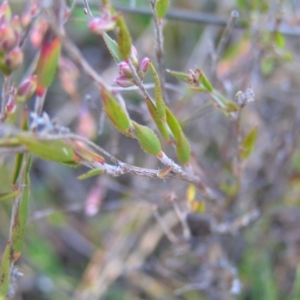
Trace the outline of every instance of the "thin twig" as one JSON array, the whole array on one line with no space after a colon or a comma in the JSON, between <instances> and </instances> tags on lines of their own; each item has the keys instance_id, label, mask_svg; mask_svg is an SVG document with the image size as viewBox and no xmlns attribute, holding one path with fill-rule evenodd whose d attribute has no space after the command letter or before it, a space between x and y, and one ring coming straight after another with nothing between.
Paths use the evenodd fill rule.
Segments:
<instances>
[{"instance_id":1,"label":"thin twig","mask_svg":"<svg viewBox=\"0 0 300 300\"><path fill-rule=\"evenodd\" d=\"M165 17L167 19L185 21L190 23L193 22L201 24L213 25L218 26L225 26L229 21L225 18L221 17L214 14L196 12L185 10L173 9L168 11ZM152 16L152 12L149 9L140 7L131 8L130 7L117 4L113 6L116 8L116 9L126 13L143 15L148 16ZM300 28L293 29L293 28L287 25L282 25L278 32L287 36L300 37ZM234 28L245 29L249 28L248 23L250 22L247 20L241 20L234 24ZM264 28L272 33L275 28L271 27ZM90 5L96 6L96 2Z\"/></svg>"},{"instance_id":2,"label":"thin twig","mask_svg":"<svg viewBox=\"0 0 300 300\"><path fill-rule=\"evenodd\" d=\"M171 243L176 244L178 242L178 238L176 236L170 229L163 218L161 216L158 211L157 207L153 207L153 214L156 220L160 225L166 236L169 240Z\"/></svg>"},{"instance_id":3,"label":"thin twig","mask_svg":"<svg viewBox=\"0 0 300 300\"><path fill-rule=\"evenodd\" d=\"M213 57L213 61L212 66L211 68L213 73L214 73L217 66L219 60L225 48L227 42L236 22L237 18L239 17L239 13L236 11L232 11L225 28L223 32L219 42L215 53Z\"/></svg>"},{"instance_id":4,"label":"thin twig","mask_svg":"<svg viewBox=\"0 0 300 300\"><path fill-rule=\"evenodd\" d=\"M94 17L91 11L87 0L83 0L84 8L85 8L85 12L86 12L88 16L93 17Z\"/></svg>"},{"instance_id":5,"label":"thin twig","mask_svg":"<svg viewBox=\"0 0 300 300\"><path fill-rule=\"evenodd\" d=\"M154 25L155 31L154 29L155 37L155 50L158 67L159 74L161 87L163 96L164 96L165 101L167 100L166 96L165 85L165 65L164 58L163 37L163 31L162 20L159 20L157 14L156 8L157 0L150 0L151 8L153 16Z\"/></svg>"}]
</instances>

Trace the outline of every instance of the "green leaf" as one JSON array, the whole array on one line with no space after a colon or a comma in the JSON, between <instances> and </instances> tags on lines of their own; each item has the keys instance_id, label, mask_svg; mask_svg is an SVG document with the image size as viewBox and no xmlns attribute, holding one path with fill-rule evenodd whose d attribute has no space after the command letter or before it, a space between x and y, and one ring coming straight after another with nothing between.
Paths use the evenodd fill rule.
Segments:
<instances>
[{"instance_id":1,"label":"green leaf","mask_svg":"<svg viewBox=\"0 0 300 300\"><path fill-rule=\"evenodd\" d=\"M75 159L75 154L71 146L67 142L60 140L38 140L37 137L30 133L22 133L17 137L22 144L31 152L35 155L43 159L52 161L62 163L73 165L75 164L74 157Z\"/></svg>"},{"instance_id":2,"label":"green leaf","mask_svg":"<svg viewBox=\"0 0 300 300\"><path fill-rule=\"evenodd\" d=\"M183 81L183 82L191 84L192 82L190 75L186 74L187 73L180 72L169 70L167 70L167 72L179 80Z\"/></svg>"},{"instance_id":3,"label":"green leaf","mask_svg":"<svg viewBox=\"0 0 300 300\"><path fill-rule=\"evenodd\" d=\"M275 43L276 45L279 49L283 49L285 45L285 39L282 33L281 33L277 31L276 33L275 31Z\"/></svg>"},{"instance_id":4,"label":"green leaf","mask_svg":"<svg viewBox=\"0 0 300 300\"><path fill-rule=\"evenodd\" d=\"M240 109L234 102L228 101L226 104L226 111L229 112L235 112L239 110Z\"/></svg>"},{"instance_id":5,"label":"green leaf","mask_svg":"<svg viewBox=\"0 0 300 300\"><path fill-rule=\"evenodd\" d=\"M123 60L125 60L129 58L131 53L131 46L132 42L131 41L131 37L128 29L123 16L122 15L118 18L117 22L118 34L118 49L121 56Z\"/></svg>"},{"instance_id":6,"label":"green leaf","mask_svg":"<svg viewBox=\"0 0 300 300\"><path fill-rule=\"evenodd\" d=\"M119 103L112 94L103 88L101 90L102 102L104 109L104 110L111 121L118 130L127 136L132 137L132 135L129 130L131 126L131 121L127 113L121 106Z\"/></svg>"},{"instance_id":7,"label":"green leaf","mask_svg":"<svg viewBox=\"0 0 300 300\"><path fill-rule=\"evenodd\" d=\"M104 172L103 171L102 169L93 169L77 177L78 180L84 180L89 178L92 177L100 175Z\"/></svg>"},{"instance_id":8,"label":"green leaf","mask_svg":"<svg viewBox=\"0 0 300 300\"><path fill-rule=\"evenodd\" d=\"M257 136L257 127L254 127L246 136L242 142L241 146L242 146L241 154L241 158L244 159L248 158L251 154L252 153L256 142Z\"/></svg>"},{"instance_id":9,"label":"green leaf","mask_svg":"<svg viewBox=\"0 0 300 300\"><path fill-rule=\"evenodd\" d=\"M26 175L25 182L25 186L22 192L22 195L19 204L17 208L17 212L12 228L12 239L13 259L16 261L20 256L23 244L26 224L28 216L29 203L30 197L30 184L29 169Z\"/></svg>"},{"instance_id":10,"label":"green leaf","mask_svg":"<svg viewBox=\"0 0 300 300\"><path fill-rule=\"evenodd\" d=\"M142 149L147 153L153 155L157 156L161 151L161 147L160 142L158 138L154 132L149 128L145 126L139 124L133 121L133 125L135 130L136 137L138 140Z\"/></svg>"},{"instance_id":11,"label":"green leaf","mask_svg":"<svg viewBox=\"0 0 300 300\"><path fill-rule=\"evenodd\" d=\"M11 253L12 253L11 244L10 242L7 242L2 258L2 260L0 268L0 300L5 300L8 292L9 288L11 273L10 267L11 263L11 258L12 260Z\"/></svg>"},{"instance_id":12,"label":"green leaf","mask_svg":"<svg viewBox=\"0 0 300 300\"><path fill-rule=\"evenodd\" d=\"M203 92L208 92L207 88L203 87L193 86L189 86L189 89L194 91Z\"/></svg>"},{"instance_id":13,"label":"green leaf","mask_svg":"<svg viewBox=\"0 0 300 300\"><path fill-rule=\"evenodd\" d=\"M14 191L10 193L0 194L0 201L8 200L13 198L20 194L21 191L19 190L15 190L17 191Z\"/></svg>"},{"instance_id":14,"label":"green leaf","mask_svg":"<svg viewBox=\"0 0 300 300\"><path fill-rule=\"evenodd\" d=\"M183 164L187 164L190 160L190 158L191 152L189 143L184 134L182 130L181 130L176 140L175 139L176 151L177 160Z\"/></svg>"},{"instance_id":15,"label":"green leaf","mask_svg":"<svg viewBox=\"0 0 300 300\"><path fill-rule=\"evenodd\" d=\"M169 5L169 0L158 0L156 3L156 10L158 19L162 19L166 15Z\"/></svg>"},{"instance_id":16,"label":"green leaf","mask_svg":"<svg viewBox=\"0 0 300 300\"><path fill-rule=\"evenodd\" d=\"M18 178L20 173L21 167L23 162L24 154L22 153L20 153L16 155L14 171L13 176L12 183L13 185L16 184Z\"/></svg>"},{"instance_id":17,"label":"green leaf","mask_svg":"<svg viewBox=\"0 0 300 300\"><path fill-rule=\"evenodd\" d=\"M175 140L178 139L179 135L180 135L180 131L182 131L181 127L178 121L171 111L167 106L166 108L166 115L167 119L166 120L169 127L174 136Z\"/></svg>"},{"instance_id":18,"label":"green leaf","mask_svg":"<svg viewBox=\"0 0 300 300\"><path fill-rule=\"evenodd\" d=\"M51 85L55 75L61 50L61 42L58 38L53 36L53 35L49 30L45 36L42 45L40 56L38 61L37 70L37 93L40 97L43 93L44 89L49 87Z\"/></svg>"},{"instance_id":19,"label":"green leaf","mask_svg":"<svg viewBox=\"0 0 300 300\"><path fill-rule=\"evenodd\" d=\"M155 99L156 109L158 117L164 120L166 119L166 109L165 104L163 98L159 77L152 63L150 63L150 68L153 75L155 87L154 91L155 95Z\"/></svg>"},{"instance_id":20,"label":"green leaf","mask_svg":"<svg viewBox=\"0 0 300 300\"><path fill-rule=\"evenodd\" d=\"M205 88L210 92L213 92L213 88L210 82L203 71L200 71L200 78L199 78L201 83L202 83Z\"/></svg>"},{"instance_id":21,"label":"green leaf","mask_svg":"<svg viewBox=\"0 0 300 300\"><path fill-rule=\"evenodd\" d=\"M167 126L165 121L158 117L158 116L156 108L150 99L146 98L146 103L151 116L155 123L159 131L164 139L169 142L170 140L170 134Z\"/></svg>"},{"instance_id":22,"label":"green leaf","mask_svg":"<svg viewBox=\"0 0 300 300\"><path fill-rule=\"evenodd\" d=\"M107 47L114 60L118 63L122 61L122 58L119 51L118 45L115 40L112 39L108 34L104 32L102 35L102 36Z\"/></svg>"},{"instance_id":23,"label":"green leaf","mask_svg":"<svg viewBox=\"0 0 300 300\"><path fill-rule=\"evenodd\" d=\"M227 100L217 91L213 91L212 95L211 93L212 98L213 98L220 108L222 108L226 110L227 106L228 100Z\"/></svg>"}]
</instances>

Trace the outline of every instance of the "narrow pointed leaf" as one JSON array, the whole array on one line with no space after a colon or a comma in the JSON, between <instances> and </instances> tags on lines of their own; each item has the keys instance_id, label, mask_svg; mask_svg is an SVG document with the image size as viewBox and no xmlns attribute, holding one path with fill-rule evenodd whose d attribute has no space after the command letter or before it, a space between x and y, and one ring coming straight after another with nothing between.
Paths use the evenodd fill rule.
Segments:
<instances>
[{"instance_id":1,"label":"narrow pointed leaf","mask_svg":"<svg viewBox=\"0 0 300 300\"><path fill-rule=\"evenodd\" d=\"M35 155L43 159L52 161L60 163L71 164L69 165L75 164L74 160L75 154L71 146L67 142L60 140L38 140L34 135L27 133L21 133L18 137L21 143L31 152Z\"/></svg>"},{"instance_id":2,"label":"narrow pointed leaf","mask_svg":"<svg viewBox=\"0 0 300 300\"><path fill-rule=\"evenodd\" d=\"M0 194L0 201L8 200L13 198L20 194L21 191L19 190L15 190L17 191L14 191L10 193Z\"/></svg>"},{"instance_id":3,"label":"narrow pointed leaf","mask_svg":"<svg viewBox=\"0 0 300 300\"><path fill-rule=\"evenodd\" d=\"M206 76L203 71L200 71L200 81L203 85L209 92L213 92L213 88L210 82Z\"/></svg>"},{"instance_id":4,"label":"narrow pointed leaf","mask_svg":"<svg viewBox=\"0 0 300 300\"><path fill-rule=\"evenodd\" d=\"M195 86L189 86L189 89L195 91L204 92L208 92L207 88Z\"/></svg>"},{"instance_id":5,"label":"narrow pointed leaf","mask_svg":"<svg viewBox=\"0 0 300 300\"><path fill-rule=\"evenodd\" d=\"M92 151L85 146L75 142L68 142L68 144L70 144L73 150L78 157L79 160L83 159L84 160L90 162L97 162L103 164L105 163L105 159L100 155Z\"/></svg>"},{"instance_id":6,"label":"narrow pointed leaf","mask_svg":"<svg viewBox=\"0 0 300 300\"><path fill-rule=\"evenodd\" d=\"M20 200L19 205L17 208L17 212L12 229L12 240L13 258L15 262L20 256L23 244L26 224L28 216L29 203L30 197L30 184L29 171L26 175L25 182L25 186L22 192L22 195Z\"/></svg>"},{"instance_id":7,"label":"narrow pointed leaf","mask_svg":"<svg viewBox=\"0 0 300 300\"><path fill-rule=\"evenodd\" d=\"M158 178L163 179L172 169L171 165L170 167L167 167L163 169L158 172L157 177L160 177Z\"/></svg>"},{"instance_id":8,"label":"narrow pointed leaf","mask_svg":"<svg viewBox=\"0 0 300 300\"><path fill-rule=\"evenodd\" d=\"M100 175L104 172L103 171L102 169L94 169L92 170L91 170L77 177L78 180L84 180L89 178L92 177Z\"/></svg>"},{"instance_id":9,"label":"narrow pointed leaf","mask_svg":"<svg viewBox=\"0 0 300 300\"><path fill-rule=\"evenodd\" d=\"M131 53L131 46L132 42L131 41L131 37L128 29L123 16L122 15L118 18L117 22L118 34L118 49L120 54L122 58L122 60L125 60L129 58Z\"/></svg>"},{"instance_id":10,"label":"narrow pointed leaf","mask_svg":"<svg viewBox=\"0 0 300 300\"><path fill-rule=\"evenodd\" d=\"M186 194L186 198L188 202L191 202L195 200L196 193L196 189L195 185L191 184L190 184L187 189Z\"/></svg>"},{"instance_id":11,"label":"narrow pointed leaf","mask_svg":"<svg viewBox=\"0 0 300 300\"><path fill-rule=\"evenodd\" d=\"M118 130L124 134L128 136L132 137L129 130L131 126L131 121L126 111L124 111L124 110L119 103L111 93L102 88L101 90L102 102L104 109L104 110L111 121Z\"/></svg>"},{"instance_id":12,"label":"narrow pointed leaf","mask_svg":"<svg viewBox=\"0 0 300 300\"><path fill-rule=\"evenodd\" d=\"M12 251L10 242L9 241L6 245L2 258L0 269L0 300L5 300L8 293L10 281L11 273L10 267L12 258L11 255Z\"/></svg>"},{"instance_id":13,"label":"narrow pointed leaf","mask_svg":"<svg viewBox=\"0 0 300 300\"><path fill-rule=\"evenodd\" d=\"M103 33L102 36L107 47L114 60L118 63L122 61L122 59L121 55L119 51L118 45L115 40L112 39L107 33Z\"/></svg>"},{"instance_id":14,"label":"narrow pointed leaf","mask_svg":"<svg viewBox=\"0 0 300 300\"><path fill-rule=\"evenodd\" d=\"M190 75L186 74L187 73L180 72L169 70L167 70L167 72L179 80L184 82L187 83L191 84L192 82Z\"/></svg>"},{"instance_id":15,"label":"narrow pointed leaf","mask_svg":"<svg viewBox=\"0 0 300 300\"><path fill-rule=\"evenodd\" d=\"M145 126L139 124L133 121L133 125L135 130L136 137L138 140L142 149L147 153L153 155L157 156L161 151L161 147L160 142L158 138L154 132L149 128Z\"/></svg>"},{"instance_id":16,"label":"narrow pointed leaf","mask_svg":"<svg viewBox=\"0 0 300 300\"><path fill-rule=\"evenodd\" d=\"M228 101L228 100L225 99L219 92L215 91L211 94L213 98L218 105L220 107L226 110L227 105Z\"/></svg>"},{"instance_id":17,"label":"narrow pointed leaf","mask_svg":"<svg viewBox=\"0 0 300 300\"><path fill-rule=\"evenodd\" d=\"M169 5L169 0L158 0L156 3L156 10L158 19L162 19L166 15Z\"/></svg>"},{"instance_id":18,"label":"narrow pointed leaf","mask_svg":"<svg viewBox=\"0 0 300 300\"><path fill-rule=\"evenodd\" d=\"M18 178L20 173L21 167L23 163L24 155L23 153L19 153L18 155L17 153L15 160L15 164L13 176L12 183L13 185L16 184Z\"/></svg>"},{"instance_id":19,"label":"narrow pointed leaf","mask_svg":"<svg viewBox=\"0 0 300 300\"><path fill-rule=\"evenodd\" d=\"M180 133L180 131L182 131L181 127L178 121L171 111L167 106L166 109L166 115L167 119L166 120L169 127L174 136L175 140L177 139Z\"/></svg>"},{"instance_id":20,"label":"narrow pointed leaf","mask_svg":"<svg viewBox=\"0 0 300 300\"><path fill-rule=\"evenodd\" d=\"M167 141L169 142L170 140L170 134L167 126L165 122L160 118L159 118L157 113L156 108L150 99L146 98L146 103L151 116L163 138Z\"/></svg>"},{"instance_id":21,"label":"narrow pointed leaf","mask_svg":"<svg viewBox=\"0 0 300 300\"><path fill-rule=\"evenodd\" d=\"M186 138L182 130L179 133L179 135L175 141L176 151L177 160L183 164L187 164L190 160L190 158L191 152L189 143Z\"/></svg>"},{"instance_id":22,"label":"narrow pointed leaf","mask_svg":"<svg viewBox=\"0 0 300 300\"><path fill-rule=\"evenodd\" d=\"M234 102L228 101L226 104L226 111L229 112L235 112L239 110L239 108Z\"/></svg>"},{"instance_id":23,"label":"narrow pointed leaf","mask_svg":"<svg viewBox=\"0 0 300 300\"><path fill-rule=\"evenodd\" d=\"M155 95L155 99L156 109L158 117L164 120L166 119L166 109L165 104L163 98L159 77L152 63L150 63L150 68L152 72L154 81L155 88L154 91Z\"/></svg>"},{"instance_id":24,"label":"narrow pointed leaf","mask_svg":"<svg viewBox=\"0 0 300 300\"><path fill-rule=\"evenodd\" d=\"M256 142L257 136L257 127L254 127L246 136L242 142L242 150L241 155L242 159L245 159L249 157L253 151Z\"/></svg>"},{"instance_id":25,"label":"narrow pointed leaf","mask_svg":"<svg viewBox=\"0 0 300 300\"><path fill-rule=\"evenodd\" d=\"M56 71L61 50L61 44L60 40L56 37L49 31L45 36L42 45L40 56L38 61L37 70L37 93L40 97L43 94L44 90L50 86L54 78Z\"/></svg>"}]
</instances>

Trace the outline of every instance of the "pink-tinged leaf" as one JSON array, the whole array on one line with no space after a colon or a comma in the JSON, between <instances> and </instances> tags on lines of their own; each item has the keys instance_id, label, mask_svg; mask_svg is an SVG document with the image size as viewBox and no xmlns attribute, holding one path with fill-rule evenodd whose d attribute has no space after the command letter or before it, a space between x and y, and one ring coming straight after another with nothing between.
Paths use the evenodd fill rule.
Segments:
<instances>
[{"instance_id":1,"label":"pink-tinged leaf","mask_svg":"<svg viewBox=\"0 0 300 300\"><path fill-rule=\"evenodd\" d=\"M130 134L131 121L126 111L124 111L124 110L119 103L112 94L103 88L101 90L102 102L104 109L104 110L111 121L118 130L124 134L128 136L132 137L131 132Z\"/></svg>"},{"instance_id":2,"label":"pink-tinged leaf","mask_svg":"<svg viewBox=\"0 0 300 300\"><path fill-rule=\"evenodd\" d=\"M9 286L10 282L11 272L10 268L12 260L12 253L11 242L7 242L6 246L3 253L0 269L0 298L1 300L5 300L9 290Z\"/></svg>"},{"instance_id":3,"label":"pink-tinged leaf","mask_svg":"<svg viewBox=\"0 0 300 300\"><path fill-rule=\"evenodd\" d=\"M56 37L54 37L52 33L48 31L45 36L43 41L40 56L38 61L37 70L37 93L40 97L46 88L47 88L51 85L55 75L57 68L60 54L61 50L61 41Z\"/></svg>"},{"instance_id":4,"label":"pink-tinged leaf","mask_svg":"<svg viewBox=\"0 0 300 300\"><path fill-rule=\"evenodd\" d=\"M76 155L75 161L78 162L82 160L89 162L104 164L105 163L105 159L100 155L92 151L86 147L83 143L79 142L68 141L68 143L72 148Z\"/></svg>"},{"instance_id":5,"label":"pink-tinged leaf","mask_svg":"<svg viewBox=\"0 0 300 300\"><path fill-rule=\"evenodd\" d=\"M118 36L118 49L120 54L122 58L122 60L125 60L129 58L131 54L131 45L132 43L130 34L126 24L123 16L122 15L118 18L117 22Z\"/></svg>"},{"instance_id":6,"label":"pink-tinged leaf","mask_svg":"<svg viewBox=\"0 0 300 300\"><path fill-rule=\"evenodd\" d=\"M133 125L135 130L136 137L138 140L142 149L147 153L155 156L159 155L161 151L161 147L160 142L158 138L154 132L149 128L145 126L139 124L133 121Z\"/></svg>"},{"instance_id":7,"label":"pink-tinged leaf","mask_svg":"<svg viewBox=\"0 0 300 300\"><path fill-rule=\"evenodd\" d=\"M152 72L154 81L155 89L154 88L155 99L156 109L158 117L162 119L162 120L166 120L166 107L163 98L160 81L159 77L152 63L150 63L150 68Z\"/></svg>"},{"instance_id":8,"label":"pink-tinged leaf","mask_svg":"<svg viewBox=\"0 0 300 300\"><path fill-rule=\"evenodd\" d=\"M241 152L241 158L245 160L246 159L251 155L254 149L257 137L257 132L258 128L256 127L254 127L246 136L242 142L241 147L242 147Z\"/></svg>"},{"instance_id":9,"label":"pink-tinged leaf","mask_svg":"<svg viewBox=\"0 0 300 300\"><path fill-rule=\"evenodd\" d=\"M168 10L169 4L169 0L158 0L156 3L156 10L158 19L160 19L164 18Z\"/></svg>"},{"instance_id":10,"label":"pink-tinged leaf","mask_svg":"<svg viewBox=\"0 0 300 300\"><path fill-rule=\"evenodd\" d=\"M0 7L0 19L4 21L5 22L9 22L11 20L12 14L8 1L3 1Z\"/></svg>"}]
</instances>

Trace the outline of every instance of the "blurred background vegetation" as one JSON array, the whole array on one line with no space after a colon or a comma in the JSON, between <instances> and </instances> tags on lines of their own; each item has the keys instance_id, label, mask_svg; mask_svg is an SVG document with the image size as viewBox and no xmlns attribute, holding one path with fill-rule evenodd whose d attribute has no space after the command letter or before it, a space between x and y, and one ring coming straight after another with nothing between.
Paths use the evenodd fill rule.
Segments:
<instances>
[{"instance_id":1,"label":"blurred background vegetation","mask_svg":"<svg viewBox=\"0 0 300 300\"><path fill-rule=\"evenodd\" d=\"M233 168L236 151L236 124L211 105L211 100L205 95L191 91L167 73L166 82L176 85L176 90L168 91L169 103L177 117L184 125L184 130L191 144L194 158L226 195L226 202L221 204L207 202L199 191L194 197L204 207L201 213L192 211L187 205L187 183L174 180L162 180L124 175L118 178L103 176L78 182L76 178L86 170L82 167L75 169L38 159L34 160L31 174L32 186L30 213L22 255L16 266L25 275L13 281L14 299L104 299L108 300L125 299L179 299L194 300L198 299L293 300L300 299L300 117L300 1L233 0L225 1L171 0L170 13L177 11L177 18L166 18L164 29L165 62L168 69L187 72L189 68L199 67L204 70L213 83L228 99L233 99L238 90L244 91L250 86L255 93L255 101L242 110L241 129L246 133L254 126L258 127L257 142L253 153L246 163L241 183L235 178ZM101 106L98 89L84 73L72 66L77 81L76 90L71 93L66 87L69 75L63 63L47 95L45 110L50 116L77 133L87 136L117 157L134 165L158 169L157 161L141 151L136 141L122 136L106 119L101 135L99 133ZM82 4L77 4L66 26L67 35L80 49L85 58L110 85L117 76L117 68L100 36L93 35L88 29L88 16L84 15ZM140 57L147 56L155 61L152 17L142 12L150 9L148 1L143 0L111 1L118 8L126 7L125 18ZM259 219L233 234L217 234L206 228L209 222L229 223L257 208L260 213ZM238 25L230 34L223 53L214 68L213 58L224 29L224 25L233 10L239 11ZM142 115L145 109L142 97L137 92L123 92L131 116L137 120L145 120L152 126L149 118ZM12 202L2 201L0 212L0 254L8 238ZM0 157L0 193L9 192L13 157ZM181 223L174 211L174 206L167 199L172 192L177 197L180 210L186 215L193 236L189 242L184 242ZM26 60L18 77L28 67L36 52L29 41L25 46ZM170 228L180 242L172 243L167 237L157 218ZM235 295L232 278L235 272L242 286L241 292ZM10 0L14 12L20 12L24 3ZM99 1L89 1L93 15L98 15ZM172 150L164 144L164 151L174 158Z\"/></svg>"}]
</instances>

